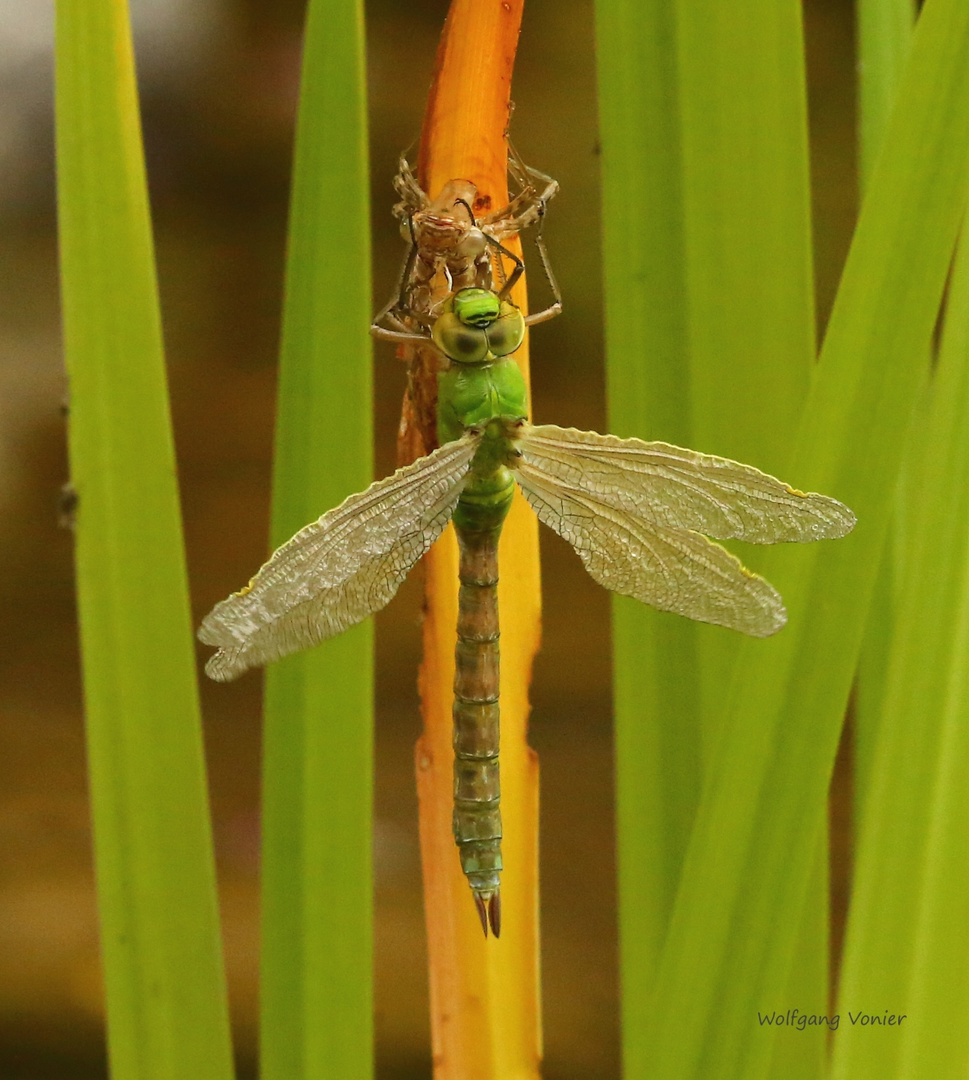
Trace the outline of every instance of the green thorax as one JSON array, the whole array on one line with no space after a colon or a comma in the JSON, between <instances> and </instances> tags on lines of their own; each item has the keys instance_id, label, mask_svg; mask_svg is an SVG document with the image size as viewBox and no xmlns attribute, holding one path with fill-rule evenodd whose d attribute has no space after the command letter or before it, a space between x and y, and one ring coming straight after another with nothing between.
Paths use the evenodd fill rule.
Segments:
<instances>
[{"instance_id":1,"label":"green thorax","mask_svg":"<svg viewBox=\"0 0 969 1080\"><path fill-rule=\"evenodd\" d=\"M441 444L457 439L469 428L481 429L483 438L471 466L471 473L454 516L455 526L472 531L499 530L510 505L515 482L507 466L514 456L512 433L514 424L527 416L527 391L522 373L510 356L520 345L524 335L524 320L518 308L484 289L459 290L446 304L434 327L434 341L450 360L450 368L439 375L438 400L438 437Z\"/></svg>"},{"instance_id":2,"label":"green thorax","mask_svg":"<svg viewBox=\"0 0 969 1080\"><path fill-rule=\"evenodd\" d=\"M453 362L451 367L439 375L438 396L438 439L441 444L460 438L466 429L483 427L489 420L501 417L524 419L527 412L527 397L524 377L512 358L500 358L491 363L471 365Z\"/></svg>"}]
</instances>

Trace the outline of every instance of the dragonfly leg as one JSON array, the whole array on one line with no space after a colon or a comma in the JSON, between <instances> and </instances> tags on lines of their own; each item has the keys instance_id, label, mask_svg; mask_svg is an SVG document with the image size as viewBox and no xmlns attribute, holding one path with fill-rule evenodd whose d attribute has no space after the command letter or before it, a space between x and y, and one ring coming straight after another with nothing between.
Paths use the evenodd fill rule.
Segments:
<instances>
[{"instance_id":1,"label":"dragonfly leg","mask_svg":"<svg viewBox=\"0 0 969 1080\"><path fill-rule=\"evenodd\" d=\"M494 247L499 254L497 262L503 273L503 266L501 262L502 254L513 261L514 266L504 283L498 295L500 300L507 299L513 287L517 282L525 270L524 262L506 247L494 238L484 234L487 243Z\"/></svg>"},{"instance_id":2,"label":"dragonfly leg","mask_svg":"<svg viewBox=\"0 0 969 1080\"><path fill-rule=\"evenodd\" d=\"M528 193L532 207L542 207L556 195L559 189L558 182L546 174L526 164L506 134L509 153L509 173L521 190L521 194ZM539 194L538 188L540 184L545 185ZM530 219L520 224L527 225L531 223Z\"/></svg>"},{"instance_id":3,"label":"dragonfly leg","mask_svg":"<svg viewBox=\"0 0 969 1080\"><path fill-rule=\"evenodd\" d=\"M560 314L562 310L562 299L558 284L551 267L544 239L542 234L545 206L541 203L538 210L539 222L535 237L535 242L546 278L553 294L553 304L540 312L528 315L525 319L526 326L532 326L548 320Z\"/></svg>"},{"instance_id":4,"label":"dragonfly leg","mask_svg":"<svg viewBox=\"0 0 969 1080\"><path fill-rule=\"evenodd\" d=\"M396 343L418 343L426 345L434 345L426 335L406 331L395 331L373 323L370 329L371 336L380 340L390 341Z\"/></svg>"},{"instance_id":5,"label":"dragonfly leg","mask_svg":"<svg viewBox=\"0 0 969 1080\"><path fill-rule=\"evenodd\" d=\"M425 312L417 310L411 302L410 298L413 291L422 287L426 288L434 274L436 263L430 265L422 257L414 228L413 213L406 218L410 237L409 247L405 256L399 277L396 293L372 320L371 333L375 338L397 342L421 340L404 320L408 319L427 328L428 333L434 321Z\"/></svg>"},{"instance_id":6,"label":"dragonfly leg","mask_svg":"<svg viewBox=\"0 0 969 1080\"><path fill-rule=\"evenodd\" d=\"M542 234L545 211L545 201L539 201L535 209L535 216L538 222L535 238L535 242L539 255L543 270L553 295L553 303L542 311L526 316L525 322L528 327L547 321L562 312L562 300L557 281L551 268L546 246ZM499 256L498 263L501 268L500 256L504 255L513 261L514 267L498 294L500 299L507 299L512 288L525 270L524 262L496 239L485 234L487 242L498 250Z\"/></svg>"}]
</instances>

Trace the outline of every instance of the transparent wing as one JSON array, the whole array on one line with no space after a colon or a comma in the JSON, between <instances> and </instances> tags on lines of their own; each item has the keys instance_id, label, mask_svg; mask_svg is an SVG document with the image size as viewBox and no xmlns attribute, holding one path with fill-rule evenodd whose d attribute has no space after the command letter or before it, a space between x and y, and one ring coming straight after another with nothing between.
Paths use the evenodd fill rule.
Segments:
<instances>
[{"instance_id":1,"label":"transparent wing","mask_svg":"<svg viewBox=\"0 0 969 1080\"><path fill-rule=\"evenodd\" d=\"M467 436L442 447L355 495L307 526L276 551L245 588L216 605L203 622L197 636L202 642L220 647L206 665L206 673L218 681L230 681L248 669L311 646L337 634L387 605L411 568L444 530L457 504L479 436Z\"/></svg>"},{"instance_id":2,"label":"transparent wing","mask_svg":"<svg viewBox=\"0 0 969 1080\"><path fill-rule=\"evenodd\" d=\"M827 496L801 492L751 466L659 442L649 442L547 425L527 428L518 444L524 462L594 498L598 502L656 526L694 530L718 539L736 538L757 544L841 537L852 529L857 519L845 505Z\"/></svg>"},{"instance_id":3,"label":"transparent wing","mask_svg":"<svg viewBox=\"0 0 969 1080\"><path fill-rule=\"evenodd\" d=\"M525 496L541 520L574 546L592 577L606 588L659 608L701 621L721 625L755 636L767 636L779 630L787 620L781 597L767 581L745 569L736 557L695 531L673 528L609 504L587 489L575 487L544 469L544 459L532 453L532 460L524 460L513 469Z\"/></svg>"}]
</instances>

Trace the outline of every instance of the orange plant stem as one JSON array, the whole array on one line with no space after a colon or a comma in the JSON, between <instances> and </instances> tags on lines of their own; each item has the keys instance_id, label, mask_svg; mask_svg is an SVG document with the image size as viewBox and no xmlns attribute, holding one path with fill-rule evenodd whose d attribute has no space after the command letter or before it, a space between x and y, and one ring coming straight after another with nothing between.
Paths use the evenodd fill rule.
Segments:
<instances>
[{"instance_id":1,"label":"orange plant stem","mask_svg":"<svg viewBox=\"0 0 969 1080\"><path fill-rule=\"evenodd\" d=\"M499 545L501 645L501 765L504 869L502 879L502 938L485 940L451 833L452 773L451 716L457 598L457 551L451 529L426 556L426 607L423 662L420 677L424 731L416 749L421 841L430 970L432 1044L435 1080L524 1080L538 1076L541 1053L538 911L538 761L526 740L531 664L539 642L540 613L537 520L518 493ZM479 190L474 212L480 216L507 203L507 151L505 133L509 117L511 77L524 0L452 0L438 53L436 73L425 116L418 167L421 183L433 198L449 179L469 179ZM528 377L527 342L515 356ZM524 283L513 298L525 310Z\"/></svg>"}]
</instances>

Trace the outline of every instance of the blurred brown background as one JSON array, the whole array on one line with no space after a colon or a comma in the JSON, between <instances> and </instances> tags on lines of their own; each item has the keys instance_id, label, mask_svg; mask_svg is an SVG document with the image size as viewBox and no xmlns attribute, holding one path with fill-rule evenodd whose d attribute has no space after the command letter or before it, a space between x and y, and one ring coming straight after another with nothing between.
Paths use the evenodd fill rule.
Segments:
<instances>
[{"instance_id":1,"label":"blurred brown background","mask_svg":"<svg viewBox=\"0 0 969 1080\"><path fill-rule=\"evenodd\" d=\"M58 310L52 138L51 4L37 0L3 0L0 24L0 974L0 1079L104 1077L102 1019L69 532L58 528L58 492L67 477ZM197 617L249 575L265 555L274 386L290 146L298 80L302 3L297 0L132 0L189 563ZM546 1078L609 1078L619 1073L609 662L608 600L562 543L543 530L545 630L535 673L532 741L542 761L542 911ZM604 430L596 113L592 0L528 0L515 79L513 138L526 160L559 179L563 188L548 216L546 234L567 312L532 337L535 414L538 420ZM430 1058L412 751L420 727L416 689L420 585L417 573L378 620L376 855L378 1068L384 1080L430 1076ZM241 1076L254 1076L257 940L259 676L234 685L202 684L229 978ZM375 310L391 292L402 248L390 211L396 157L418 134L446 0L370 0L368 13ZM854 213L853 50L850 0L807 2L819 305L822 319L829 308ZM388 347L375 347L377 476L390 471L404 373Z\"/></svg>"}]
</instances>

